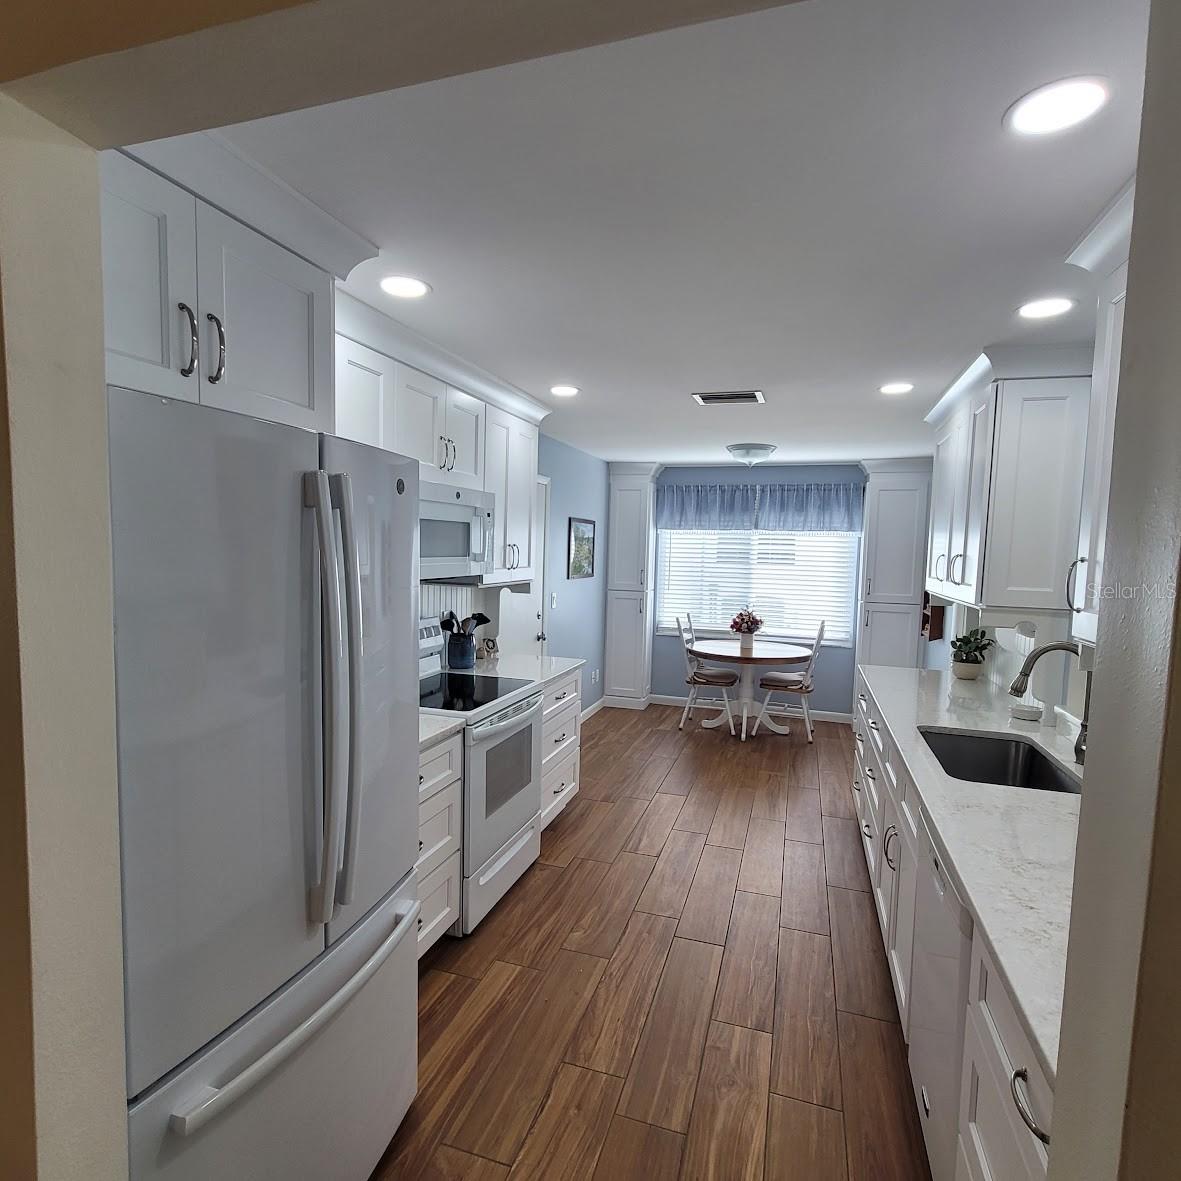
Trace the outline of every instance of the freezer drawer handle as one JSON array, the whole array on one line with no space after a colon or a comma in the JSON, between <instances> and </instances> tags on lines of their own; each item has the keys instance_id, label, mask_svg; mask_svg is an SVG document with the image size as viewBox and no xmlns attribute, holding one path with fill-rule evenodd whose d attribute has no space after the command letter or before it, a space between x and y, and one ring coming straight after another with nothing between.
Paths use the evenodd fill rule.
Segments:
<instances>
[{"instance_id":1,"label":"freezer drawer handle","mask_svg":"<svg viewBox=\"0 0 1181 1181\"><path fill-rule=\"evenodd\" d=\"M416 924L422 905L416 901L399 915L399 921L392 932L355 974L328 1000L278 1043L224 1085L204 1087L183 1109L171 1114L168 1124L180 1136L190 1136L254 1088L324 1027L370 980L398 946L409 931L417 929Z\"/></svg>"}]
</instances>

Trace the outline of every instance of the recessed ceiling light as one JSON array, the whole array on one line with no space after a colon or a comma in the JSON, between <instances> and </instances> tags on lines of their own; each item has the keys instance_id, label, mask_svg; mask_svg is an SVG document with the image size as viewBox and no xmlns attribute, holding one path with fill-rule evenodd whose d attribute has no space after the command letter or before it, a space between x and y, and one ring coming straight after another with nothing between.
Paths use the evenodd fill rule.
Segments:
<instances>
[{"instance_id":1,"label":"recessed ceiling light","mask_svg":"<svg viewBox=\"0 0 1181 1181\"><path fill-rule=\"evenodd\" d=\"M1075 300L1063 297L1050 297L1036 300L1027 303L1018 308L1018 313L1022 318L1036 320L1056 317L1064 314L1074 307Z\"/></svg>"},{"instance_id":2,"label":"recessed ceiling light","mask_svg":"<svg viewBox=\"0 0 1181 1181\"><path fill-rule=\"evenodd\" d=\"M431 291L431 287L420 279L409 276L387 276L381 280L380 285L382 290L389 295L405 299L415 299L423 297Z\"/></svg>"},{"instance_id":3,"label":"recessed ceiling light","mask_svg":"<svg viewBox=\"0 0 1181 1181\"><path fill-rule=\"evenodd\" d=\"M1023 135L1040 135L1053 133L1077 125L1097 113L1106 103L1110 95L1109 86L1104 79L1096 77L1073 77L1054 82L1038 88L1017 101L1006 113L1005 121L1012 130Z\"/></svg>"},{"instance_id":4,"label":"recessed ceiling light","mask_svg":"<svg viewBox=\"0 0 1181 1181\"><path fill-rule=\"evenodd\" d=\"M902 381L888 382L880 387L880 393L887 395L901 395L911 392L914 388L913 383Z\"/></svg>"},{"instance_id":5,"label":"recessed ceiling light","mask_svg":"<svg viewBox=\"0 0 1181 1181\"><path fill-rule=\"evenodd\" d=\"M580 392L579 388L568 384L559 384L551 387L550 391L554 396L566 398L575 396Z\"/></svg>"}]
</instances>

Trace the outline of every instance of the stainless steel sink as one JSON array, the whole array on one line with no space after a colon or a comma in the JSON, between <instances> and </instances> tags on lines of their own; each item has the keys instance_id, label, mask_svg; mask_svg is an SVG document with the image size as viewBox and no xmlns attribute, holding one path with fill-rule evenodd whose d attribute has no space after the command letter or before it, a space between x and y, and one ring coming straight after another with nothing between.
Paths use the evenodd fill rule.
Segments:
<instances>
[{"instance_id":1,"label":"stainless steel sink","mask_svg":"<svg viewBox=\"0 0 1181 1181\"><path fill-rule=\"evenodd\" d=\"M919 727L919 731L944 770L952 777L968 781L1042 790L1081 794L1081 780L1047 757L1029 741L1021 738L1008 738Z\"/></svg>"}]
</instances>

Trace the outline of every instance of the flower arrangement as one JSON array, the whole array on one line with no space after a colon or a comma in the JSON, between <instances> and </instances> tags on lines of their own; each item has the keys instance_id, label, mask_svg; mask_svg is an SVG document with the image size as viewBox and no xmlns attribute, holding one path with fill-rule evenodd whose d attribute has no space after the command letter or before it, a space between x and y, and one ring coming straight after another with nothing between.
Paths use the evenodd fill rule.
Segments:
<instances>
[{"instance_id":1,"label":"flower arrangement","mask_svg":"<svg viewBox=\"0 0 1181 1181\"><path fill-rule=\"evenodd\" d=\"M762 628L763 622L753 611L750 607L745 607L736 614L730 625L730 630L740 635L754 635Z\"/></svg>"}]
</instances>

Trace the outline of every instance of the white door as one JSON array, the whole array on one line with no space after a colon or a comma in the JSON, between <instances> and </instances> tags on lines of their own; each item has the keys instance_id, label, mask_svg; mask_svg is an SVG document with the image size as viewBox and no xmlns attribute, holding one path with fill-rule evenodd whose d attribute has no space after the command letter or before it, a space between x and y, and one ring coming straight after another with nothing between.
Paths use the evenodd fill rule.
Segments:
<instances>
[{"instance_id":1,"label":"white door","mask_svg":"<svg viewBox=\"0 0 1181 1181\"><path fill-rule=\"evenodd\" d=\"M392 447L395 451L418 460L422 468L421 477L425 480L441 479L441 470L446 464L446 386L438 379L398 362L395 368L395 415Z\"/></svg>"},{"instance_id":2,"label":"white door","mask_svg":"<svg viewBox=\"0 0 1181 1181\"><path fill-rule=\"evenodd\" d=\"M927 567L927 587L934 593L942 593L947 574L951 533L951 519L957 473L955 463L955 418L944 424L936 439L933 468L930 525L930 538Z\"/></svg>"},{"instance_id":3,"label":"white door","mask_svg":"<svg viewBox=\"0 0 1181 1181\"><path fill-rule=\"evenodd\" d=\"M311 430L333 432L333 390L334 298L332 276L210 206L197 201L197 237L199 300L198 318L202 353L201 403Z\"/></svg>"},{"instance_id":4,"label":"white door","mask_svg":"<svg viewBox=\"0 0 1181 1181\"><path fill-rule=\"evenodd\" d=\"M926 537L929 478L920 472L871 476L866 505L866 559L864 596L878 602L913 603L921 599L923 588L923 553Z\"/></svg>"},{"instance_id":5,"label":"white door","mask_svg":"<svg viewBox=\"0 0 1181 1181\"><path fill-rule=\"evenodd\" d=\"M643 697L647 673L644 656L646 649L643 637L650 624L645 607L646 595L642 592L608 591L607 611L604 692L609 695L632 697Z\"/></svg>"},{"instance_id":6,"label":"white door","mask_svg":"<svg viewBox=\"0 0 1181 1181\"><path fill-rule=\"evenodd\" d=\"M911 667L917 666L921 624L921 605L867 603L862 605L861 636L858 647L858 662L866 664Z\"/></svg>"},{"instance_id":7,"label":"white door","mask_svg":"<svg viewBox=\"0 0 1181 1181\"><path fill-rule=\"evenodd\" d=\"M534 573L533 541L536 498L537 451L538 435L537 428L524 420L513 418L509 426L506 518L506 541L512 548L512 573L515 580L521 581L531 579Z\"/></svg>"},{"instance_id":8,"label":"white door","mask_svg":"<svg viewBox=\"0 0 1181 1181\"><path fill-rule=\"evenodd\" d=\"M335 434L339 437L394 451L395 362L388 357L338 334L336 338L335 361Z\"/></svg>"},{"instance_id":9,"label":"white door","mask_svg":"<svg viewBox=\"0 0 1181 1181\"><path fill-rule=\"evenodd\" d=\"M1128 267L1125 262L1100 285L1099 316L1089 415L1079 544L1077 549L1071 599L1075 611L1072 630L1075 637L1094 644L1097 638L1099 590L1102 583L1114 432Z\"/></svg>"},{"instance_id":10,"label":"white door","mask_svg":"<svg viewBox=\"0 0 1181 1181\"><path fill-rule=\"evenodd\" d=\"M987 562L983 600L990 606L1066 609L1066 587L1077 545L1090 387L1090 377L1007 380L1001 383L997 404L996 442L986 540Z\"/></svg>"},{"instance_id":11,"label":"white door","mask_svg":"<svg viewBox=\"0 0 1181 1181\"><path fill-rule=\"evenodd\" d=\"M650 573L645 568L647 560L651 484L646 481L633 484L616 481L611 485L608 537L608 584L612 589L627 590L644 590Z\"/></svg>"},{"instance_id":12,"label":"white door","mask_svg":"<svg viewBox=\"0 0 1181 1181\"><path fill-rule=\"evenodd\" d=\"M302 476L319 468L318 439L312 433L113 387L109 392L110 466L129 1095L138 1094L284 984L325 948L324 926L309 919L309 896L318 884L323 827L320 703L319 587L311 511L304 507Z\"/></svg>"},{"instance_id":13,"label":"white door","mask_svg":"<svg viewBox=\"0 0 1181 1181\"><path fill-rule=\"evenodd\" d=\"M548 478L539 478L536 483L536 508L534 518L532 551L535 563L535 575L529 583L503 589L500 593L498 642L502 652L545 655L547 650L546 637L546 600L547 592L545 582L549 482Z\"/></svg>"},{"instance_id":14,"label":"white door","mask_svg":"<svg viewBox=\"0 0 1181 1181\"><path fill-rule=\"evenodd\" d=\"M460 390L448 386L446 393L446 424L444 433L450 450L444 479L453 485L479 490L484 488L484 443L485 403Z\"/></svg>"},{"instance_id":15,"label":"white door","mask_svg":"<svg viewBox=\"0 0 1181 1181\"><path fill-rule=\"evenodd\" d=\"M963 519L963 535L952 539L953 554L949 561L955 565L950 571L957 599L967 603L976 603L982 588L982 575L992 456L994 391L991 385L973 397L969 407L965 430L965 456L968 467L966 479L966 509Z\"/></svg>"},{"instance_id":16,"label":"white door","mask_svg":"<svg viewBox=\"0 0 1181 1181\"><path fill-rule=\"evenodd\" d=\"M100 154L102 261L107 380L110 384L194 402L200 401L201 365L194 337L197 328L196 205L195 197L117 152Z\"/></svg>"}]
</instances>

